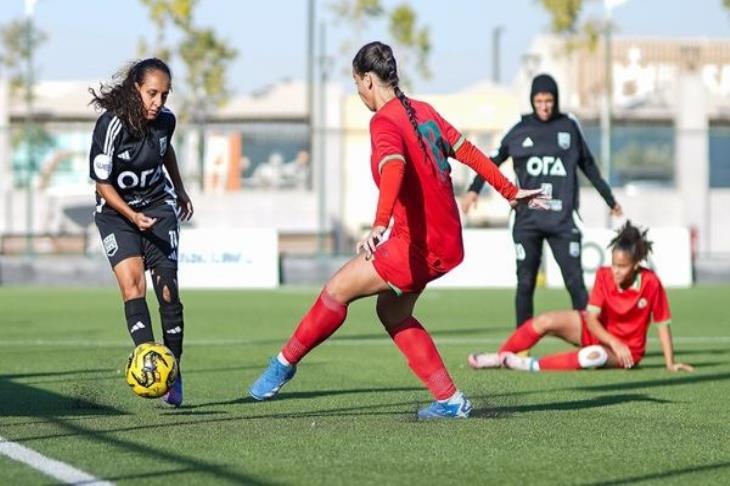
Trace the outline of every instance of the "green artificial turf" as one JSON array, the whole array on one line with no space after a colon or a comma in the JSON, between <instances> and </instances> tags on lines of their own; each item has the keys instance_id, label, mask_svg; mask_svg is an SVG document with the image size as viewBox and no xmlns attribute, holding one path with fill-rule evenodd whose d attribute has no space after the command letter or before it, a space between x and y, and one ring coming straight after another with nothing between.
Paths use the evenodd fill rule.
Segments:
<instances>
[{"instance_id":1,"label":"green artificial turf","mask_svg":"<svg viewBox=\"0 0 730 486\"><path fill-rule=\"evenodd\" d=\"M512 290L426 290L416 309L416 315L433 334L457 385L473 400L474 412L469 420L424 423L415 420L415 410L431 400L376 320L372 298L352 304L345 326L301 363L297 375L273 402L257 403L246 397L246 389L284 342L317 294L317 289L283 289L275 291L182 292L186 311L186 345L182 368L185 376L185 403L181 409L163 408L158 402L134 397L121 374L131 348L117 291L109 289L0 289L0 435L97 477L118 483L175 484L241 483L260 484L430 484L441 483L572 484L685 483L727 484L730 473L730 318L726 307L730 286L669 290L677 359L697 366L693 375L666 372L655 332L651 331L646 358L638 369L534 374L502 370L473 371L465 364L468 352L495 349L514 327ZM50 478L0 455L0 484L53 483ZM566 292L539 290L536 301L537 310L559 309L569 305ZM534 355L566 349L567 345L548 337L534 351ZM150 307L154 316L157 307L150 293Z\"/></svg>"}]
</instances>

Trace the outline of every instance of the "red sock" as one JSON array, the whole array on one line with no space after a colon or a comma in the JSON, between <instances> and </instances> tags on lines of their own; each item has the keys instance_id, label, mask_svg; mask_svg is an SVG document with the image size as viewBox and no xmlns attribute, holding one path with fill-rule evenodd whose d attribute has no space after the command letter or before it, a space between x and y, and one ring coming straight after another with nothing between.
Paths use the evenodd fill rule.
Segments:
<instances>
[{"instance_id":1,"label":"red sock","mask_svg":"<svg viewBox=\"0 0 730 486\"><path fill-rule=\"evenodd\" d=\"M289 363L296 364L310 351L329 337L341 326L347 316L347 306L337 301L323 289L313 306L302 319L292 336L282 350L283 355Z\"/></svg>"},{"instance_id":2,"label":"red sock","mask_svg":"<svg viewBox=\"0 0 730 486\"><path fill-rule=\"evenodd\" d=\"M538 363L541 371L548 370L576 370L581 369L578 358L578 351L571 351L569 352L560 353L549 355L539 359Z\"/></svg>"},{"instance_id":3,"label":"red sock","mask_svg":"<svg viewBox=\"0 0 730 486\"><path fill-rule=\"evenodd\" d=\"M387 329L394 342L406 358L411 369L430 391L437 400L444 400L449 398L456 392L456 388L450 376L430 335L412 315L392 329Z\"/></svg>"},{"instance_id":4,"label":"red sock","mask_svg":"<svg viewBox=\"0 0 730 486\"><path fill-rule=\"evenodd\" d=\"M532 348L535 344L542 336L534 328L532 324L533 320L532 319L528 319L508 338L498 351L501 352L510 352L517 353Z\"/></svg>"}]
</instances>

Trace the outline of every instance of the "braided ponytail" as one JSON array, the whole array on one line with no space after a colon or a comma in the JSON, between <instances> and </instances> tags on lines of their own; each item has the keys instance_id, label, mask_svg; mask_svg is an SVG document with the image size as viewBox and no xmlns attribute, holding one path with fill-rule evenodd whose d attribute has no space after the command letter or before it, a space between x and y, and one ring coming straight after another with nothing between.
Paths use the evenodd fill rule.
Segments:
<instances>
[{"instance_id":1,"label":"braided ponytail","mask_svg":"<svg viewBox=\"0 0 730 486\"><path fill-rule=\"evenodd\" d=\"M394 88L395 94L403 106L407 113L410 122L416 133L419 144L425 155L427 154L426 147L419 130L415 112L409 100L397 85Z\"/></svg>"},{"instance_id":2,"label":"braided ponytail","mask_svg":"<svg viewBox=\"0 0 730 486\"><path fill-rule=\"evenodd\" d=\"M360 74L371 72L375 73L379 79L394 89L395 96L397 97L407 114L409 121L415 132L420 146L424 153L424 156L428 157L426 147L419 130L415 111L409 99L398 86L399 82L399 78L397 72L397 64L391 48L387 45L383 43L375 41L364 45L358 52L353 60L353 67L354 71Z\"/></svg>"}]
</instances>

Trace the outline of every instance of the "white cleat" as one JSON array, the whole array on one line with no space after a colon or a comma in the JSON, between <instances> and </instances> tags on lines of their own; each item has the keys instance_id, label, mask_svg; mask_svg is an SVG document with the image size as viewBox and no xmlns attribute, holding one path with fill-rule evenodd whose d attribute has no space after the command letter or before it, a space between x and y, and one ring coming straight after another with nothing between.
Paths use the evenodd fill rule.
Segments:
<instances>
[{"instance_id":1,"label":"white cleat","mask_svg":"<svg viewBox=\"0 0 730 486\"><path fill-rule=\"evenodd\" d=\"M504 363L505 353L473 353L468 356L468 364L474 369L495 369L503 367Z\"/></svg>"},{"instance_id":2,"label":"white cleat","mask_svg":"<svg viewBox=\"0 0 730 486\"><path fill-rule=\"evenodd\" d=\"M539 371L539 365L537 359L527 356L520 356L511 352L503 353L503 365L507 368L514 370L525 371Z\"/></svg>"}]
</instances>

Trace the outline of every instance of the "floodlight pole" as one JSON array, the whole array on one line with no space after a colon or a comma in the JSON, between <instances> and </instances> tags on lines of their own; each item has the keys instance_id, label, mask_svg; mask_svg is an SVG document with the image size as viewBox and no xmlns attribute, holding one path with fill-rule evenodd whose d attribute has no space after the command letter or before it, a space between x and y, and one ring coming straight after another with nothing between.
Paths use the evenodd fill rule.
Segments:
<instances>
[{"instance_id":1,"label":"floodlight pole","mask_svg":"<svg viewBox=\"0 0 730 486\"><path fill-rule=\"evenodd\" d=\"M25 127L27 158L26 171L27 175L26 182L26 255L32 257L34 252L33 247L33 218L34 198L32 181L35 170L35 165L33 143L33 99L32 90L34 74L33 69L33 13L36 0L25 0L26 14L26 27L25 31L26 37L27 58L25 88L26 113L25 120Z\"/></svg>"},{"instance_id":2,"label":"floodlight pole","mask_svg":"<svg viewBox=\"0 0 730 486\"><path fill-rule=\"evenodd\" d=\"M318 194L318 221L319 219L318 254L321 256L325 254L326 248L327 212L326 183L326 144L327 132L326 95L328 76L327 68L326 33L326 23L321 21L320 30L320 82L319 87L318 130L319 140L317 153L319 162L317 186Z\"/></svg>"},{"instance_id":3,"label":"floodlight pole","mask_svg":"<svg viewBox=\"0 0 730 486\"><path fill-rule=\"evenodd\" d=\"M501 26L494 27L492 31L492 80L495 84L499 84L501 76L500 73L500 37L504 30L504 27L500 25Z\"/></svg>"},{"instance_id":4,"label":"floodlight pole","mask_svg":"<svg viewBox=\"0 0 730 486\"><path fill-rule=\"evenodd\" d=\"M612 10L608 3L604 3L604 52L605 90L601 115L601 157L604 167L606 180L610 187L612 174L611 153L612 123L612 92L613 88L612 77L612 52L611 48L612 36L611 32ZM610 227L611 221L610 212L607 218L607 226Z\"/></svg>"}]
</instances>

